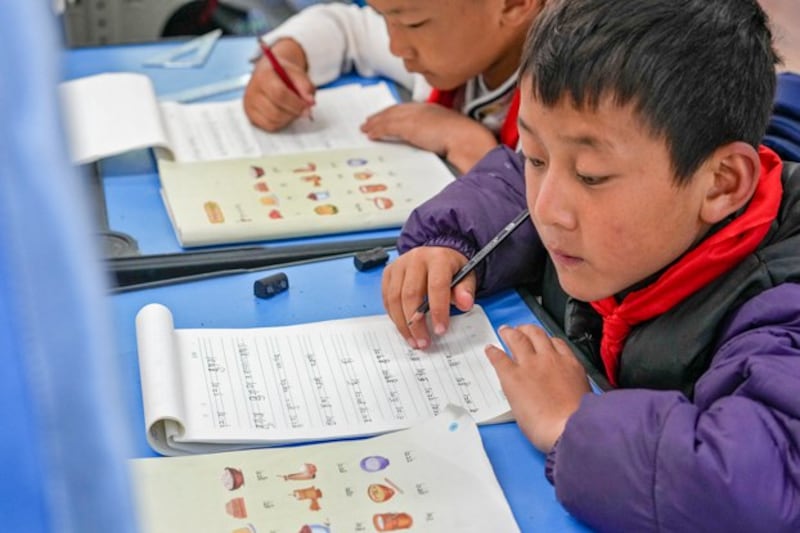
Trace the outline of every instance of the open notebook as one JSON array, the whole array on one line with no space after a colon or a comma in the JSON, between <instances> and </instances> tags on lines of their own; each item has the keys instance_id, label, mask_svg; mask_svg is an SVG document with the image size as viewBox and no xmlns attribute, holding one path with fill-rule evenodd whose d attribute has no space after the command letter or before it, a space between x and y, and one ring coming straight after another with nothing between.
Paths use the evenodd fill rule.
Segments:
<instances>
[{"instance_id":1,"label":"open notebook","mask_svg":"<svg viewBox=\"0 0 800 533\"><path fill-rule=\"evenodd\" d=\"M132 150L151 147L157 149L160 158L187 162L256 157L313 150L373 145L358 129L366 117L397 102L385 83L364 86L353 84L317 91L314 120L300 119L278 133L268 133L253 126L246 117L241 98L228 101L184 104L170 101L159 101L150 78L143 74L122 72L101 74L64 82L59 86L72 158L77 163L84 163Z\"/></svg>"},{"instance_id":2,"label":"open notebook","mask_svg":"<svg viewBox=\"0 0 800 533\"><path fill-rule=\"evenodd\" d=\"M435 339L433 346L423 352L410 349L386 314L288 326L239 329L175 329L170 310L158 303L142 307L136 318L137 339L147 437L152 448L165 456L370 435L404 428L435 415L451 403L464 407L479 424L509 420L510 409L495 373L483 350L488 343L500 344L482 308L475 306L470 312L453 317L448 333Z\"/></svg>"}]
</instances>

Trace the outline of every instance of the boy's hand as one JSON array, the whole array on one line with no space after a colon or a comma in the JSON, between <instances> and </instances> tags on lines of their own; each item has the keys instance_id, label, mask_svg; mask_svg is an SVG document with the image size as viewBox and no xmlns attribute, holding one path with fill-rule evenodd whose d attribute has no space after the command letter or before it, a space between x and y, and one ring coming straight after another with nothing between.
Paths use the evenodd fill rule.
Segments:
<instances>
[{"instance_id":1,"label":"boy's hand","mask_svg":"<svg viewBox=\"0 0 800 533\"><path fill-rule=\"evenodd\" d=\"M511 359L499 348L489 345L485 351L497 373L503 389L520 428L527 437L540 451L547 453L562 433L568 418L578 409L582 396L591 391L585 370L575 357L566 343L560 339L549 337L545 331L535 325L524 325L515 328L504 326L500 328L499 334L512 353Z\"/></svg>"},{"instance_id":2,"label":"boy's hand","mask_svg":"<svg viewBox=\"0 0 800 533\"><path fill-rule=\"evenodd\" d=\"M451 299L461 311L468 311L473 305L476 286L476 278L474 272L468 276L451 291L450 284L454 275L468 261L465 256L449 247L421 246L404 254L385 268L382 280L383 304L398 330L412 347L422 349L428 347L431 343L425 317L416 313L417 308L422 304L426 295L430 306L429 312L434 333L438 335L443 335L449 324L450 307ZM408 322L413 319L410 327Z\"/></svg>"},{"instance_id":3,"label":"boy's hand","mask_svg":"<svg viewBox=\"0 0 800 533\"><path fill-rule=\"evenodd\" d=\"M306 73L307 66L304 52L296 42L290 39L283 39L272 45L272 51L298 90L300 97L288 87L273 69L268 59L262 56L256 62L252 76L245 90L243 100L245 113L253 124L262 129L269 131L280 130L301 116L309 116L310 109L314 104L315 87Z\"/></svg>"},{"instance_id":4,"label":"boy's hand","mask_svg":"<svg viewBox=\"0 0 800 533\"><path fill-rule=\"evenodd\" d=\"M369 117L361 127L362 131L372 140L400 140L425 150L436 153L444 157L462 173L468 170L498 144L492 132L476 121L457 112L439 105L416 102L397 104Z\"/></svg>"}]
</instances>

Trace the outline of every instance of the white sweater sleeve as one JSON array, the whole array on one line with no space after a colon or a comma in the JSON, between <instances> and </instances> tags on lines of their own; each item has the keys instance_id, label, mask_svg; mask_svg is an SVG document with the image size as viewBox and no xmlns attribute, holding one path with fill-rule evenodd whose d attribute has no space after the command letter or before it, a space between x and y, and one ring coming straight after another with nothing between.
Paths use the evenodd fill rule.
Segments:
<instances>
[{"instance_id":1,"label":"white sweater sleeve","mask_svg":"<svg viewBox=\"0 0 800 533\"><path fill-rule=\"evenodd\" d=\"M400 59L390 54L388 33L383 18L371 8L345 4L330 3L311 6L303 10L263 37L266 43L271 45L281 38L291 38L298 42L305 52L309 68L309 77L315 85L321 85L334 80L342 74L355 69L358 74L365 77L382 76L391 79L411 91L414 101L426 98L431 89L422 76L408 72Z\"/></svg>"}]
</instances>

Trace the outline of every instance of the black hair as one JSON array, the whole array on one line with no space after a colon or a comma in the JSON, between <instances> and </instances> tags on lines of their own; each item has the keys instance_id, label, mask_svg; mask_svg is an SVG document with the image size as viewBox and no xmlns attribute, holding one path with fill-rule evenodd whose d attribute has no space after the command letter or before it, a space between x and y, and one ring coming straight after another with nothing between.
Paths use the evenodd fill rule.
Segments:
<instances>
[{"instance_id":1,"label":"black hair","mask_svg":"<svg viewBox=\"0 0 800 533\"><path fill-rule=\"evenodd\" d=\"M743 141L757 147L764 135L772 107L776 83L775 68L778 58L773 48L767 17L755 0L549 0L529 33L523 53L522 76L532 76L533 97L546 106L554 106L568 95L577 108L597 109L602 100L609 97L620 106L632 104L642 123L654 136L666 139L677 183L685 183L704 160L717 148L730 142Z\"/></svg>"}]
</instances>

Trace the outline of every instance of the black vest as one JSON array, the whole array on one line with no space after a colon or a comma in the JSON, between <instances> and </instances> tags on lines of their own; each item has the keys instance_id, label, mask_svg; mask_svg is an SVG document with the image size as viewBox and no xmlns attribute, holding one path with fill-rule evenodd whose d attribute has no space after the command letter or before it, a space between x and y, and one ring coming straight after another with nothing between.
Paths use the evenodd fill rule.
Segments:
<instances>
[{"instance_id":1,"label":"black vest","mask_svg":"<svg viewBox=\"0 0 800 533\"><path fill-rule=\"evenodd\" d=\"M619 362L618 384L622 388L639 388L681 390L691 399L695 382L708 368L716 347L719 332L729 314L759 293L785 282L800 283L800 163L784 163L782 177L784 192L778 216L758 249L732 270L658 317L634 327L626 340ZM542 306L563 330L566 336L580 351L591 376L604 375L604 367L598 351L603 320L589 304L572 299L560 289L553 264L547 259L542 280Z\"/></svg>"}]
</instances>

